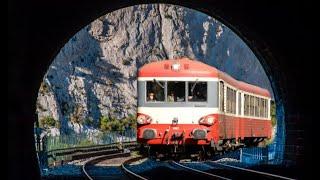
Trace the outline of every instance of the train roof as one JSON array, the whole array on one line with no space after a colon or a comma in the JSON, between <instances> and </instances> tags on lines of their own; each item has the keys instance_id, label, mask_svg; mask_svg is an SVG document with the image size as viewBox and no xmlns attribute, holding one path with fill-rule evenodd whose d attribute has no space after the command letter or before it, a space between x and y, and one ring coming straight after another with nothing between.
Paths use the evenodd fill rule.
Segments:
<instances>
[{"instance_id":1,"label":"train roof","mask_svg":"<svg viewBox=\"0 0 320 180\"><path fill-rule=\"evenodd\" d=\"M232 77L224 72L220 71L216 68L196 60L192 60L187 58L180 59L175 59L159 61L146 64L139 69L138 73L138 77L207 77L211 77L218 78L223 80L229 84L241 90L252 93L264 96L271 97L270 92L266 89L237 80ZM172 67L173 64L180 64L179 70L174 70Z\"/></svg>"}]
</instances>

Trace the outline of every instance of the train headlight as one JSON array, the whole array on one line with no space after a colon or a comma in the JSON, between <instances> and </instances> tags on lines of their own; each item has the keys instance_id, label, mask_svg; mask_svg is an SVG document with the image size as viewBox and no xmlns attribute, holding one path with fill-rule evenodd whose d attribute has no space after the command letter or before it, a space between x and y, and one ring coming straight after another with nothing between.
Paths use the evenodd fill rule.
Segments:
<instances>
[{"instance_id":1,"label":"train headlight","mask_svg":"<svg viewBox=\"0 0 320 180\"><path fill-rule=\"evenodd\" d=\"M144 114L138 113L137 119L137 123L141 125L146 124L147 124L151 123L151 119L152 120L150 116Z\"/></svg>"},{"instance_id":2,"label":"train headlight","mask_svg":"<svg viewBox=\"0 0 320 180\"><path fill-rule=\"evenodd\" d=\"M208 116L201 117L199 121L199 124L205 125L209 125L210 126L214 124L216 119L217 118L213 115L206 115Z\"/></svg>"},{"instance_id":3,"label":"train headlight","mask_svg":"<svg viewBox=\"0 0 320 180\"><path fill-rule=\"evenodd\" d=\"M207 122L210 126L211 125L214 123L215 117L214 116L211 116L207 117Z\"/></svg>"},{"instance_id":4,"label":"train headlight","mask_svg":"<svg viewBox=\"0 0 320 180\"><path fill-rule=\"evenodd\" d=\"M171 68L173 69L171 70L178 71L180 70L180 64L178 62L174 62L176 63L172 64Z\"/></svg>"}]
</instances>

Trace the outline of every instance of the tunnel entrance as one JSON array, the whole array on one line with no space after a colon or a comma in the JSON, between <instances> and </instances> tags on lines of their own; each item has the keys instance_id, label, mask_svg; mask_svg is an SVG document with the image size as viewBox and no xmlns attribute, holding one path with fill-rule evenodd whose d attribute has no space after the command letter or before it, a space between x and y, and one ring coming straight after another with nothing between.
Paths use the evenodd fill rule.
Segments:
<instances>
[{"instance_id":1,"label":"tunnel entrance","mask_svg":"<svg viewBox=\"0 0 320 180\"><path fill-rule=\"evenodd\" d=\"M82 29L67 42L54 59L44 77L40 87L36 106L38 117L36 124L36 141L37 150L41 150L39 156L41 171L54 163L45 152L50 152L62 148L115 143L121 139L134 140L132 129L137 111L137 99L141 99L137 92L137 73L139 68L151 62L186 57L200 61L214 67L238 80L263 88L270 92L270 98L277 104L276 108L267 100L264 106L265 110L253 90L244 93L244 97L234 98L234 103L230 100L228 87L230 82L222 78L226 87L222 87L225 92L225 101L221 101L226 109L219 107L222 114L233 112L235 117L251 116L250 124L233 119L244 125L240 126L233 125L234 132L252 131L250 136L246 133L227 141L226 137L219 140L224 142L221 147L227 146L227 142L232 142L240 138L242 143L257 146L265 137L255 137L255 134L262 134L256 130L270 127L258 127L258 122L264 120L258 115L263 111L274 114L271 132L271 139L264 141L268 148L242 148L238 155L242 163L253 164L282 164L285 138L284 133L284 112L280 95L272 89L274 85L271 76L267 76L264 71L269 72L268 66L264 67L258 62L264 63L265 59L258 59L254 52L228 26L209 16L200 12L180 6L164 4L150 4L148 5L138 5L118 10L100 17ZM244 103L237 102L244 111L229 111L229 102L236 104L236 100L244 98ZM186 83L178 81L179 86L175 85L176 95L184 96ZM156 81L155 85L161 90L165 84L161 81ZM155 99L165 101L164 97L160 98L157 93ZM169 91L173 82L167 82ZM230 134L229 130L225 127L225 133ZM218 94L212 95L210 91L208 96L218 96ZM200 83L195 80L192 86ZM252 93L248 102L248 93ZM232 86L241 90L236 84ZM251 125L250 129L244 128ZM115 130L120 132L113 134ZM199 118L207 114L202 114ZM271 115L266 117L271 119Z\"/></svg>"},{"instance_id":2,"label":"tunnel entrance","mask_svg":"<svg viewBox=\"0 0 320 180\"><path fill-rule=\"evenodd\" d=\"M305 118L303 104L305 101L300 97L296 96L301 89L304 92L295 82L288 82L287 79L292 77L298 80L303 78L297 76L292 68L296 70L299 69L299 64L295 61L293 65L289 68L285 63L291 56L286 52L283 58L278 51L272 51L278 47L272 43L278 40L271 41L271 45L268 46L263 43L263 40L268 41L267 35L262 35L260 39L259 35L254 35L255 30L264 32L261 28L252 26L249 21L244 20L246 15L233 19L228 17L235 17L236 12L229 11L221 5L217 4L216 8L209 8L204 4L200 4L191 8L197 9L216 18L224 24L225 24L242 37L249 47L253 50L260 61L272 83L272 86L277 104L277 110L283 113L284 120L281 128L284 136L286 135L286 142L283 137L278 147L285 150L282 157L285 162L297 164L302 167L304 163L304 149L305 141L303 127L301 131L300 125L307 125L301 120ZM52 47L62 47L65 43L66 36L71 37L75 32L93 19L88 17L98 17L95 12L109 12L128 5L127 3L121 3L114 8L107 8L107 10L102 10L101 7L93 11L89 11L89 15L81 20L75 21L75 27L74 24L64 28L70 30L68 35L61 33L51 37L60 37L58 40L54 39L49 39L47 45L54 45L41 52L34 51L35 44L28 48L32 50L29 56L35 59L31 64L39 68L39 71L29 73L27 69L21 70L21 74L25 74L24 78L29 80L30 84L22 83L22 87L28 87L24 94L30 94L33 99L32 103L23 103L22 106L30 108L30 112L23 110L23 107L20 111L20 118L24 116L30 119L35 119L32 113L34 109L33 104L35 101L39 83L44 73L44 69L50 64L50 60L52 56ZM17 134L28 134L28 136L12 136L15 137L31 137L31 131L23 130ZM25 148L25 153L34 155L34 148ZM76 20L75 16L84 13L76 11L72 17ZM182 6L190 7L190 3L181 3ZM27 140L26 142L31 147L35 144ZM37 40L41 41L38 35L28 32L38 38ZM252 31L246 31L246 27L251 27ZM246 9L243 4L239 9ZM32 122L28 122L28 127L31 127ZM44 23L48 28L53 26ZM13 101L18 103L18 97ZM48 59L42 64L43 59ZM237 5L229 5L234 8ZM23 93L20 97L26 97ZM265 10L262 6L257 7ZM221 9L226 10L223 14ZM49 18L56 18L49 15ZM61 22L68 22L66 19ZM80 8L85 6L80 4ZM36 15L31 13L31 17ZM246 22L243 26L241 22ZM274 35L277 33L271 31ZM41 13L47 14L45 11ZM100 4L95 6L100 7ZM52 9L57 6L52 6ZM65 12L69 11L66 8ZM49 43L55 41L53 44ZM84 17L83 15L78 17ZM270 22L265 22L270 24Z\"/></svg>"}]
</instances>

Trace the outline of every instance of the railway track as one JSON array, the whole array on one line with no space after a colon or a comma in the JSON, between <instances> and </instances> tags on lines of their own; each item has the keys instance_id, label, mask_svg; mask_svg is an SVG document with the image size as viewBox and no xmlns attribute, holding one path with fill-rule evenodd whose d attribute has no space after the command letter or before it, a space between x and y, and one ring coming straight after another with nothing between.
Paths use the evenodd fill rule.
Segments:
<instances>
[{"instance_id":1,"label":"railway track","mask_svg":"<svg viewBox=\"0 0 320 180\"><path fill-rule=\"evenodd\" d=\"M94 165L104 160L108 159L124 157L128 157L131 155L130 152L117 152L119 153L110 154L97 157L96 157L85 162L82 167L82 170L86 178L91 179L89 180L104 179L114 179L112 178L119 179L132 179L132 178L136 179L147 180L148 179L132 171L127 168L127 164L137 161L143 158L145 157L134 157L127 160L122 163L120 167L122 172L118 177L111 177L113 176L109 174L105 174L108 172L104 172L103 174L94 172L94 168L90 168L90 166L94 166L96 168Z\"/></svg>"},{"instance_id":2,"label":"railway track","mask_svg":"<svg viewBox=\"0 0 320 180\"><path fill-rule=\"evenodd\" d=\"M121 167L124 172L129 176L136 179L144 180L148 180L148 178L142 176L137 173L133 172L133 171L128 169L126 166L128 164L132 162L137 161L143 158L144 157L138 157L136 158L130 159L126 161L123 163L122 163Z\"/></svg>"},{"instance_id":3,"label":"railway track","mask_svg":"<svg viewBox=\"0 0 320 180\"><path fill-rule=\"evenodd\" d=\"M212 161L207 161L207 164L214 166L218 166L230 169L238 172L242 172L243 174L254 175L260 178L261 179L276 179L291 180L295 180L292 178L286 177L269 173L265 172L258 171L250 169L234 166L226 164L224 164Z\"/></svg>"},{"instance_id":4,"label":"railway track","mask_svg":"<svg viewBox=\"0 0 320 180\"><path fill-rule=\"evenodd\" d=\"M130 156L130 152L117 152L119 153L110 154L96 157L85 162L82 167L82 170L86 178L91 179L89 180L98 179L104 179L112 177L108 174L104 174L91 172L95 169L90 168L90 166L92 166L104 160L114 158L121 157L125 157Z\"/></svg>"},{"instance_id":5,"label":"railway track","mask_svg":"<svg viewBox=\"0 0 320 180\"><path fill-rule=\"evenodd\" d=\"M178 166L188 170L192 171L196 173L201 174L214 179L230 180L232 179L224 177L223 176L212 173L210 173L203 171L193 168L183 165L180 163L173 161L170 162Z\"/></svg>"},{"instance_id":6,"label":"railway track","mask_svg":"<svg viewBox=\"0 0 320 180\"><path fill-rule=\"evenodd\" d=\"M185 162L185 163L173 161L155 161L148 159L148 161L154 164L154 166L144 165L135 165L130 167L130 164L145 157L135 157L124 161L119 167L112 167L119 172L117 179L139 179L143 180L150 179L160 179L192 177L202 177L212 179L221 179L225 180L236 179L275 179L294 180L291 178L286 177L265 172L258 171L244 168L216 162L210 160L203 162ZM115 177L107 173L109 171L104 171L102 167L96 166L94 165L100 162L107 159L117 158L121 158L130 156L130 151L123 152L127 150L122 148L109 154L96 157L86 161L82 166L82 170L86 178L91 179L112 179ZM137 172L137 166L139 170Z\"/></svg>"},{"instance_id":7,"label":"railway track","mask_svg":"<svg viewBox=\"0 0 320 180\"><path fill-rule=\"evenodd\" d=\"M138 145L137 142L134 141L132 142L114 143L113 144L99 145L88 146L78 147L59 149L57 149L48 151L48 158L52 159L54 163L55 164L59 164L59 161L63 161L64 163L88 158L96 156L100 156L108 154L113 154L118 152L121 150L126 149L133 150L137 149Z\"/></svg>"},{"instance_id":8,"label":"railway track","mask_svg":"<svg viewBox=\"0 0 320 180\"><path fill-rule=\"evenodd\" d=\"M192 171L196 172L199 174L205 175L211 178L218 179L275 179L294 180L291 178L264 172L257 171L249 169L219 163L212 161L205 161L207 162L195 163L196 162L190 163L183 163L183 164L176 162L171 162L176 165L189 170Z\"/></svg>"}]
</instances>

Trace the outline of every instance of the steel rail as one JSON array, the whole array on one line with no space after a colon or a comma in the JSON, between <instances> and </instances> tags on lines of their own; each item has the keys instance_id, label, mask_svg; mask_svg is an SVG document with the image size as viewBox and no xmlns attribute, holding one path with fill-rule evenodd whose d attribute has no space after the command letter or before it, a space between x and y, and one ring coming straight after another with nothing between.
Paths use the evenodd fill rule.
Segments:
<instances>
[{"instance_id":1,"label":"steel rail","mask_svg":"<svg viewBox=\"0 0 320 180\"><path fill-rule=\"evenodd\" d=\"M284 179L289 180L296 180L294 179L282 176L269 173L265 172L258 171L244 168L239 167L225 164L220 163L209 160L208 162L222 166L231 168L244 171L258 174L262 175L269 176L276 178Z\"/></svg>"},{"instance_id":2,"label":"steel rail","mask_svg":"<svg viewBox=\"0 0 320 180\"><path fill-rule=\"evenodd\" d=\"M122 171L123 169L125 173L128 174L129 174L135 177L136 178L143 180L148 180L147 178L143 177L136 173L135 173L127 168L125 167L125 163L126 164L130 161L138 159L141 159L141 157L137 158L133 158L126 161L122 163L121 168L122 166Z\"/></svg>"},{"instance_id":3,"label":"steel rail","mask_svg":"<svg viewBox=\"0 0 320 180\"><path fill-rule=\"evenodd\" d=\"M87 166L90 164L94 164L94 163L103 159L105 159L115 157L126 155L130 154L130 152L127 152L123 153L117 153L105 155L96 157L92 159L88 160L83 164L82 169L82 170L87 178L91 180L93 180L93 177L88 173Z\"/></svg>"},{"instance_id":4,"label":"steel rail","mask_svg":"<svg viewBox=\"0 0 320 180\"><path fill-rule=\"evenodd\" d=\"M218 175L209 173L202 171L192 168L188 167L174 161L170 161L173 163L183 168L194 171L198 173L206 175L212 177L221 179L226 180L232 180L229 178L223 177Z\"/></svg>"}]
</instances>

